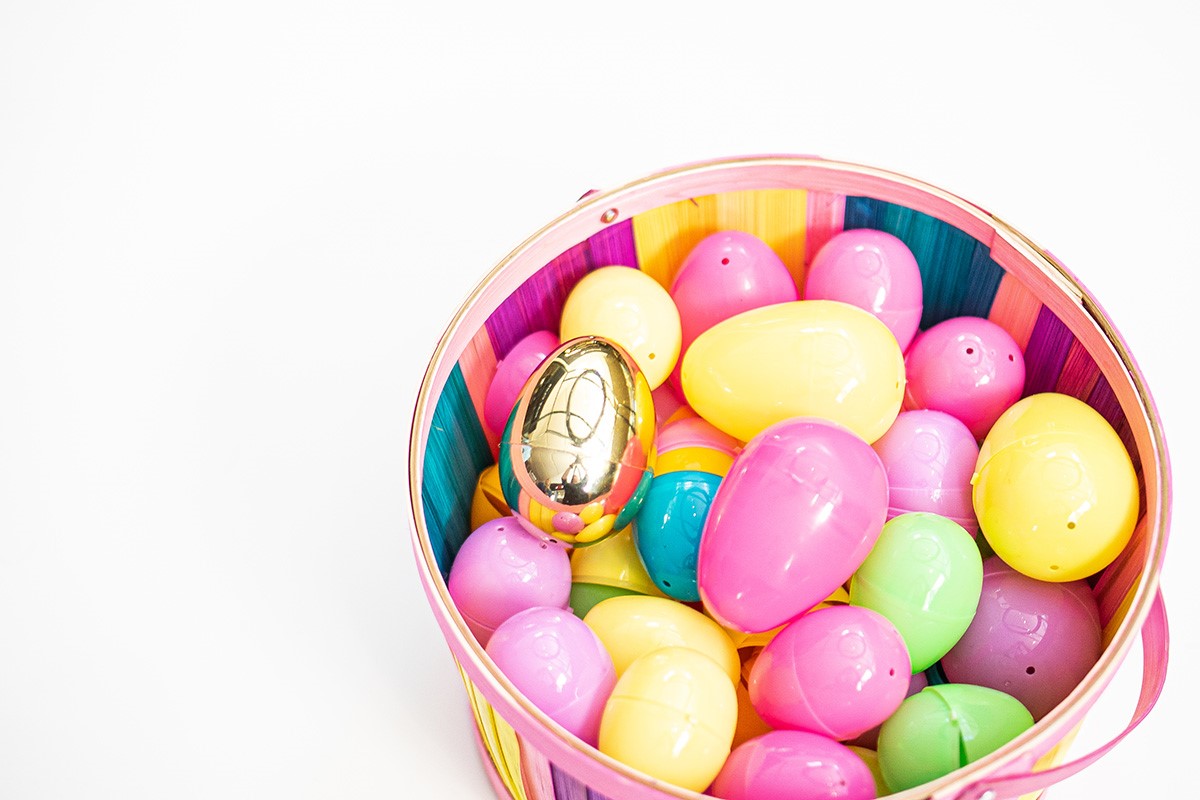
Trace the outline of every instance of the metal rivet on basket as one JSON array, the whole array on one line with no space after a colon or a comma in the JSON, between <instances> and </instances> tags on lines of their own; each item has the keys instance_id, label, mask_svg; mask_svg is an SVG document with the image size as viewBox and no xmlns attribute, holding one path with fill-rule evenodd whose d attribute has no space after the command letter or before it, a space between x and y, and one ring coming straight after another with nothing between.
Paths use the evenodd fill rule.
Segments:
<instances>
[{"instance_id":1,"label":"metal rivet on basket","mask_svg":"<svg viewBox=\"0 0 1200 800\"><path fill-rule=\"evenodd\" d=\"M601 222L607 224L612 222L618 217L618 211L614 208L609 208L601 214Z\"/></svg>"}]
</instances>

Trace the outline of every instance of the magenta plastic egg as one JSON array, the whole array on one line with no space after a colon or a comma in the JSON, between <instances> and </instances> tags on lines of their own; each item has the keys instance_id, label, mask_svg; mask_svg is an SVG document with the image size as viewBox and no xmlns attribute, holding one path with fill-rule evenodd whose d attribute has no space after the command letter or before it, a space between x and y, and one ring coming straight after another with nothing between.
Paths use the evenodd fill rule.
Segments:
<instances>
[{"instance_id":1,"label":"magenta plastic egg","mask_svg":"<svg viewBox=\"0 0 1200 800\"><path fill-rule=\"evenodd\" d=\"M698 335L719 322L744 311L775 303L798 300L799 295L795 281L784 263L766 243L751 234L739 231L721 231L708 236L695 245L685 258L671 285L670 294L678 307L682 329L682 343L680 357L670 380L676 388L680 388L680 370L683 354Z\"/></svg>"},{"instance_id":2,"label":"magenta plastic egg","mask_svg":"<svg viewBox=\"0 0 1200 800\"><path fill-rule=\"evenodd\" d=\"M571 585L571 568L568 552L563 546L534 536L527 532L515 517L507 516L484 523L467 537L452 563L448 583L451 598L480 643L486 645L494 630L512 615L535 606L567 607Z\"/></svg>"},{"instance_id":3,"label":"magenta plastic egg","mask_svg":"<svg viewBox=\"0 0 1200 800\"><path fill-rule=\"evenodd\" d=\"M525 383L551 352L558 348L560 343L557 334L545 330L532 333L520 340L497 364L496 371L485 395L484 410L485 421L489 429L497 434L502 431Z\"/></svg>"},{"instance_id":4,"label":"magenta plastic egg","mask_svg":"<svg viewBox=\"0 0 1200 800\"><path fill-rule=\"evenodd\" d=\"M874 777L865 762L849 748L824 736L804 731L776 730L746 741L732 751L708 793L723 800L869 800L876 797Z\"/></svg>"},{"instance_id":5,"label":"magenta plastic egg","mask_svg":"<svg viewBox=\"0 0 1200 800\"><path fill-rule=\"evenodd\" d=\"M922 281L918 264L910 249L898 238L883 231L871 229L855 229L837 234L821 247L807 271L804 292L805 299L839 300L867 310L883 321L896 337L901 349L907 348L918 328L923 310Z\"/></svg>"},{"instance_id":6,"label":"magenta plastic egg","mask_svg":"<svg viewBox=\"0 0 1200 800\"><path fill-rule=\"evenodd\" d=\"M534 607L515 614L497 628L486 648L496 665L523 695L552 719L587 743L595 746L605 704L617 680L616 672L609 654L593 631L580 619L567 610L547 607Z\"/></svg>"},{"instance_id":7,"label":"magenta plastic egg","mask_svg":"<svg viewBox=\"0 0 1200 800\"><path fill-rule=\"evenodd\" d=\"M905 363L907 378L904 409L935 409L951 414L963 422L977 439L982 439L1000 415L1021 397L1025 381L1025 365L1022 351L1010 334L1000 326L984 318L965 316L946 320L919 334L906 354Z\"/></svg>"},{"instance_id":8,"label":"magenta plastic egg","mask_svg":"<svg viewBox=\"0 0 1200 800\"><path fill-rule=\"evenodd\" d=\"M1036 580L1012 569L996 556L985 561L982 593L974 620L958 643L940 662L949 681L986 686L1012 695L1030 711L1035 720L1043 718L1075 689L1101 655L1102 633L1096 601L1086 581L1055 583Z\"/></svg>"},{"instance_id":9,"label":"magenta plastic egg","mask_svg":"<svg viewBox=\"0 0 1200 800\"><path fill-rule=\"evenodd\" d=\"M877 749L878 737L881 725L874 727L854 738L846 741L847 745L865 748L873 751ZM905 698L915 695L929 685L929 680L926 672L916 672L911 676Z\"/></svg>"},{"instance_id":10,"label":"magenta plastic egg","mask_svg":"<svg viewBox=\"0 0 1200 800\"><path fill-rule=\"evenodd\" d=\"M889 519L904 513L919 511L933 513L949 518L974 535L979 531L973 507L971 479L980 449L975 438L965 424L945 412L930 410L902 411L886 434L872 445L881 458L888 476L889 488Z\"/></svg>"},{"instance_id":11,"label":"magenta plastic egg","mask_svg":"<svg viewBox=\"0 0 1200 800\"><path fill-rule=\"evenodd\" d=\"M790 621L822 601L847 580L867 556L880 533L886 517L888 492L886 474L878 456L864 440L835 423L813 418L792 418L770 426L743 447L713 498L699 545L697 575L700 594L706 610L724 626L746 632L763 632Z\"/></svg>"},{"instance_id":12,"label":"magenta plastic egg","mask_svg":"<svg viewBox=\"0 0 1200 800\"><path fill-rule=\"evenodd\" d=\"M897 709L906 696L912 672L908 652L898 630L883 616L869 609L837 605L811 612L790 623L761 652L749 677L750 700L764 721L773 727L806 730L841 740L851 739L879 725Z\"/></svg>"}]
</instances>

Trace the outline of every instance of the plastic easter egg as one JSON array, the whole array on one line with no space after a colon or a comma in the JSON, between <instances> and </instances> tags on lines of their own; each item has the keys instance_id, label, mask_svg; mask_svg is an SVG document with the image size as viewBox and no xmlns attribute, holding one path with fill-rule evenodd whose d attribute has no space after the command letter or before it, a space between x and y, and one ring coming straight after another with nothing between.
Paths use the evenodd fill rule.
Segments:
<instances>
[{"instance_id":1,"label":"plastic easter egg","mask_svg":"<svg viewBox=\"0 0 1200 800\"><path fill-rule=\"evenodd\" d=\"M806 614L785 627L760 653L748 682L752 704L771 727L806 730L840 740L851 739L882 723L904 701L912 672L905 644L894 626L880 614L865 608L845 606L828 608Z\"/></svg>"},{"instance_id":2,"label":"plastic easter egg","mask_svg":"<svg viewBox=\"0 0 1200 800\"><path fill-rule=\"evenodd\" d=\"M1101 656L1102 634L1097 603L1086 581L1055 583L1036 580L1013 570L996 557L984 563L983 589L976 616L961 639L940 661L949 681L987 686L1011 694L1029 710L1035 720L1040 720L1071 693Z\"/></svg>"},{"instance_id":3,"label":"plastic easter egg","mask_svg":"<svg viewBox=\"0 0 1200 800\"><path fill-rule=\"evenodd\" d=\"M697 566L701 535L713 498L721 481L721 477L705 472L687 470L656 475L633 523L634 540L642 562L657 588L670 597L686 602L694 602L700 599L697 577Z\"/></svg>"},{"instance_id":4,"label":"plastic easter egg","mask_svg":"<svg viewBox=\"0 0 1200 800\"><path fill-rule=\"evenodd\" d=\"M522 694L552 719L590 745L596 744L604 706L616 682L616 674L610 656L590 628L568 610L537 606L515 614L498 627L487 644L486 650L498 667Z\"/></svg>"},{"instance_id":5,"label":"plastic easter egg","mask_svg":"<svg viewBox=\"0 0 1200 800\"><path fill-rule=\"evenodd\" d=\"M574 549L570 555L573 582L604 585L628 590L635 593L664 597L646 571L637 552L634 540L632 527L627 527L618 533L592 546Z\"/></svg>"},{"instance_id":6,"label":"plastic easter egg","mask_svg":"<svg viewBox=\"0 0 1200 800\"><path fill-rule=\"evenodd\" d=\"M850 605L873 609L889 619L903 636L911 658L913 672L923 671L937 661L957 642L972 620L980 597L982 582L982 560L972 537L958 524L944 517L920 511L898 516L887 522L873 549L851 579Z\"/></svg>"},{"instance_id":7,"label":"plastic easter egg","mask_svg":"<svg viewBox=\"0 0 1200 800\"><path fill-rule=\"evenodd\" d=\"M898 238L883 231L871 229L857 229L840 232L824 244L813 259L805 276L804 298L842 301L864 309L879 318L893 332L902 351L907 348L917 331L923 310L923 291L921 275L917 262L910 249Z\"/></svg>"},{"instance_id":8,"label":"plastic easter egg","mask_svg":"<svg viewBox=\"0 0 1200 800\"><path fill-rule=\"evenodd\" d=\"M636 513L653 475L655 430L653 403L649 386L635 364L619 346L598 337L586 337L565 342L535 371L525 386L501 437L498 459L500 482L506 502L529 531L573 544L592 544L627 526Z\"/></svg>"},{"instance_id":9,"label":"plastic easter egg","mask_svg":"<svg viewBox=\"0 0 1200 800\"><path fill-rule=\"evenodd\" d=\"M519 611L536 606L567 607L571 581L571 569L567 552L563 546L530 535L513 516L487 521L466 538L453 561L448 578L448 588L455 605L480 643L486 645L494 630L505 620Z\"/></svg>"},{"instance_id":10,"label":"plastic easter egg","mask_svg":"<svg viewBox=\"0 0 1200 800\"><path fill-rule=\"evenodd\" d=\"M596 605L605 600L613 597L639 594L631 590L618 587L587 583L573 582L571 586L569 598L569 607L576 616L583 618Z\"/></svg>"},{"instance_id":11,"label":"plastic easter egg","mask_svg":"<svg viewBox=\"0 0 1200 800\"><path fill-rule=\"evenodd\" d=\"M775 730L742 744L733 750L714 781L710 794L723 800L873 800L876 796L875 781L868 766L861 757L844 745L818 734L794 730Z\"/></svg>"},{"instance_id":12,"label":"plastic easter egg","mask_svg":"<svg viewBox=\"0 0 1200 800\"><path fill-rule=\"evenodd\" d=\"M679 313L670 295L658 282L638 269L621 266L606 266L588 273L572 289L564 304L560 325L560 335L563 341L586 336L603 337L619 345L630 355L653 390L663 384L675 366L680 354L681 332Z\"/></svg>"},{"instance_id":13,"label":"plastic easter egg","mask_svg":"<svg viewBox=\"0 0 1200 800\"><path fill-rule=\"evenodd\" d=\"M896 712L883 724L879 737L878 756L880 768L888 787L894 792L899 792L941 777L985 756L1006 744L1033 725L1032 715L1014 697L990 688L965 684L946 684L939 686L931 686L904 701Z\"/></svg>"},{"instance_id":14,"label":"plastic easter egg","mask_svg":"<svg viewBox=\"0 0 1200 800\"><path fill-rule=\"evenodd\" d=\"M820 419L796 418L774 424L746 444L715 494L700 542L697 572L698 584L705 609L724 626L748 632L766 631L788 622L819 603L847 580L867 556L878 537L886 517L888 491L885 472L878 456L865 441L841 426Z\"/></svg>"},{"instance_id":15,"label":"plastic easter egg","mask_svg":"<svg viewBox=\"0 0 1200 800\"><path fill-rule=\"evenodd\" d=\"M559 337L554 332L542 330L531 333L516 343L506 355L497 362L496 371L486 392L484 404L484 418L489 429L495 433L502 431L523 387L533 373L549 355L560 346Z\"/></svg>"},{"instance_id":16,"label":"plastic easter egg","mask_svg":"<svg viewBox=\"0 0 1200 800\"><path fill-rule=\"evenodd\" d=\"M737 710L734 686L719 666L704 654L684 647L666 647L646 654L632 663L619 678L603 712L599 737L599 751L655 778L692 791L703 791L718 773L729 754L736 723Z\"/></svg>"},{"instance_id":17,"label":"plastic easter egg","mask_svg":"<svg viewBox=\"0 0 1200 800\"><path fill-rule=\"evenodd\" d=\"M670 293L679 311L682 333L681 356L699 335L720 322L744 311L772 304L799 300L797 285L788 269L772 248L760 239L746 232L729 230L710 234L695 245L685 258L671 285ZM680 387L678 366L672 376L672 383Z\"/></svg>"},{"instance_id":18,"label":"plastic easter egg","mask_svg":"<svg viewBox=\"0 0 1200 800\"><path fill-rule=\"evenodd\" d=\"M470 515L471 530L476 529L488 521L512 515L503 496L499 481L499 466L494 464L482 470L473 493Z\"/></svg>"},{"instance_id":19,"label":"plastic easter egg","mask_svg":"<svg viewBox=\"0 0 1200 800\"><path fill-rule=\"evenodd\" d=\"M846 742L846 744L868 749L874 752L878 742L878 735L881 725L873 728ZM916 694L931 684L926 672L917 672L910 677L908 688L905 695L905 699Z\"/></svg>"},{"instance_id":20,"label":"plastic easter egg","mask_svg":"<svg viewBox=\"0 0 1200 800\"><path fill-rule=\"evenodd\" d=\"M838 301L806 300L768 306L738 314L705 331L690 346L683 360L681 378L686 401L699 415L733 437L746 442L771 425L798 416L820 417L841 424L869 443L883 435L900 412L905 380L903 357L895 338L883 323L864 310Z\"/></svg>"},{"instance_id":21,"label":"plastic easter egg","mask_svg":"<svg viewBox=\"0 0 1200 800\"><path fill-rule=\"evenodd\" d=\"M740 660L732 642L715 622L695 609L672 600L656 597L630 595L614 597L595 605L584 619L608 649L619 676L635 660L646 653L662 647L686 647L704 654L724 671L731 683L739 680Z\"/></svg>"},{"instance_id":22,"label":"plastic easter egg","mask_svg":"<svg viewBox=\"0 0 1200 800\"><path fill-rule=\"evenodd\" d=\"M892 793L888 787L879 766L878 755L874 749L852 744L846 746L859 757L868 768L874 781L876 796L882 798Z\"/></svg>"},{"instance_id":23,"label":"plastic easter egg","mask_svg":"<svg viewBox=\"0 0 1200 800\"><path fill-rule=\"evenodd\" d=\"M757 632L747 632L727 627L723 628L738 649L766 646L773 638L787 626L785 624L769 630ZM813 611L832 606L842 606L850 604L848 591L839 584L830 595L811 609ZM744 675L746 665L744 660L743 665Z\"/></svg>"},{"instance_id":24,"label":"plastic easter egg","mask_svg":"<svg viewBox=\"0 0 1200 800\"><path fill-rule=\"evenodd\" d=\"M982 439L1001 413L1020 398L1026 378L1025 362L1021 349L1005 329L985 318L965 316L946 320L919 334L912 343L905 358L908 382L904 403L905 409L935 409L951 414L963 422L977 439Z\"/></svg>"},{"instance_id":25,"label":"plastic easter egg","mask_svg":"<svg viewBox=\"0 0 1200 800\"><path fill-rule=\"evenodd\" d=\"M678 419L696 416L694 411L687 406L679 392L668 382L663 384L651 392L654 403L656 425L660 431L665 425Z\"/></svg>"},{"instance_id":26,"label":"plastic easter egg","mask_svg":"<svg viewBox=\"0 0 1200 800\"><path fill-rule=\"evenodd\" d=\"M1036 579L1058 582L1079 580L1102 570L1120 554L1132 536L1139 512L1138 480L1129 455L1115 430L1099 413L1081 401L1064 394L1044 393L1024 398L1003 413L982 445L974 476L973 503L983 534L997 555L1017 570Z\"/></svg>"},{"instance_id":27,"label":"plastic easter egg","mask_svg":"<svg viewBox=\"0 0 1200 800\"><path fill-rule=\"evenodd\" d=\"M698 416L694 416L672 421L659 428L656 440L658 455L656 466L656 476L670 472L687 470L704 472L724 477L741 445L739 441L719 430Z\"/></svg>"},{"instance_id":28,"label":"plastic easter egg","mask_svg":"<svg viewBox=\"0 0 1200 800\"><path fill-rule=\"evenodd\" d=\"M912 410L901 412L887 433L873 444L887 472L889 485L889 519L900 514L919 511L938 514L953 520L974 536L979 530L973 509L971 480L979 450L976 440L964 423L949 414L933 410Z\"/></svg>"}]
</instances>

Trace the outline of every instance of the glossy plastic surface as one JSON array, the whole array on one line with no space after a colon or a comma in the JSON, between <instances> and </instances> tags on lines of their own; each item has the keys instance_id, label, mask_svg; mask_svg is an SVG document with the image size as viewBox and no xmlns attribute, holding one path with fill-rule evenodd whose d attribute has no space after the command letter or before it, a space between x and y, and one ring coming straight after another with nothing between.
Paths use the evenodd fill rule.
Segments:
<instances>
[{"instance_id":1,"label":"glossy plastic surface","mask_svg":"<svg viewBox=\"0 0 1200 800\"><path fill-rule=\"evenodd\" d=\"M694 602L700 599L697 577L698 555L702 531L721 478L710 473L690 470L669 472L655 476L633 524L635 546L646 571L661 592L673 598L686 602Z\"/></svg>"},{"instance_id":2,"label":"glossy plastic surface","mask_svg":"<svg viewBox=\"0 0 1200 800\"><path fill-rule=\"evenodd\" d=\"M813 300L778 304L738 314L712 327L695 339L682 362L682 383L686 401L700 416L741 441L748 441L770 425L796 416L814 416L836 421L870 443L884 434L901 409L905 378L903 358L895 338L882 322L864 310L838 301Z\"/></svg>"},{"instance_id":3,"label":"glossy plastic surface","mask_svg":"<svg viewBox=\"0 0 1200 800\"><path fill-rule=\"evenodd\" d=\"M521 392L529 378L545 359L559 347L560 343L557 333L542 330L534 332L521 339L512 348L497 364L495 373L488 387L484 403L484 421L493 432L498 434L503 430L509 416Z\"/></svg>"},{"instance_id":4,"label":"glossy plastic surface","mask_svg":"<svg viewBox=\"0 0 1200 800\"><path fill-rule=\"evenodd\" d=\"M592 544L628 526L636 512L653 474L655 419L650 388L630 356L616 344L602 338L586 337L568 341L555 351L529 379L501 437L498 460L501 487L506 501L530 532L544 534L568 543Z\"/></svg>"},{"instance_id":5,"label":"glossy plastic surface","mask_svg":"<svg viewBox=\"0 0 1200 800\"><path fill-rule=\"evenodd\" d=\"M631 590L618 587L576 581L572 583L569 598L569 606L575 615L582 618L597 604L612 597L629 595L640 593Z\"/></svg>"},{"instance_id":6,"label":"glossy plastic surface","mask_svg":"<svg viewBox=\"0 0 1200 800\"><path fill-rule=\"evenodd\" d=\"M599 737L600 751L655 778L695 791L703 791L713 780L728 757L736 724L737 711L734 686L716 663L701 653L682 647L666 647L646 654L632 663L619 679L604 710Z\"/></svg>"},{"instance_id":7,"label":"glossy plastic surface","mask_svg":"<svg viewBox=\"0 0 1200 800\"><path fill-rule=\"evenodd\" d=\"M500 486L498 465L492 464L482 471L477 481L473 495L470 516L471 530L476 529L488 521L511 515L511 511L508 507Z\"/></svg>"},{"instance_id":8,"label":"glossy plastic surface","mask_svg":"<svg viewBox=\"0 0 1200 800\"><path fill-rule=\"evenodd\" d=\"M848 745L869 749L873 754L877 746L880 726L876 726L854 738L846 741ZM910 677L908 688L905 695L905 699L916 694L931 684L926 672L916 672Z\"/></svg>"},{"instance_id":9,"label":"glossy plastic surface","mask_svg":"<svg viewBox=\"0 0 1200 800\"><path fill-rule=\"evenodd\" d=\"M903 636L911 658L913 673L929 668L956 643L971 622L980 598L982 583L982 559L974 540L960 525L944 517L922 512L915 512L895 517L887 522L874 548L850 581L850 605L873 609L889 619Z\"/></svg>"},{"instance_id":10,"label":"glossy plastic surface","mask_svg":"<svg viewBox=\"0 0 1200 800\"><path fill-rule=\"evenodd\" d=\"M597 269L584 276L571 291L564 305L560 325L560 335L563 341L583 336L599 336L614 342L628 352L646 377L652 390L664 383L679 359L681 339L680 315L672 298L658 282L640 270L622 266L609 266Z\"/></svg>"},{"instance_id":11,"label":"glossy plastic surface","mask_svg":"<svg viewBox=\"0 0 1200 800\"><path fill-rule=\"evenodd\" d=\"M949 414L933 410L901 411L887 433L873 444L887 472L889 484L889 519L903 513L920 511L934 513L950 518L974 535L979 531L973 508L971 480L979 450L976 440L964 423Z\"/></svg>"},{"instance_id":12,"label":"glossy plastic surface","mask_svg":"<svg viewBox=\"0 0 1200 800\"><path fill-rule=\"evenodd\" d=\"M767 631L795 618L833 593L860 566L878 537L886 517L888 491L886 474L877 454L867 443L847 429L822 419L798 418L775 424L745 445L715 495L701 540L697 576L702 599L707 611L724 626L748 632Z\"/></svg>"},{"instance_id":13,"label":"glossy plastic surface","mask_svg":"<svg viewBox=\"0 0 1200 800\"><path fill-rule=\"evenodd\" d=\"M448 583L451 598L480 643L486 645L494 630L506 619L518 612L536 606L567 607L571 582L571 570L567 550L559 544L545 541L528 533L513 516L488 521L472 532L463 543L451 567Z\"/></svg>"},{"instance_id":14,"label":"glossy plastic surface","mask_svg":"<svg viewBox=\"0 0 1200 800\"><path fill-rule=\"evenodd\" d=\"M995 553L1016 570L1043 581L1072 581L1087 577L1110 564L1130 540L1139 512L1138 482L1129 454L1111 425L1088 405L1065 394L1043 393L1024 398L1004 413L982 444L974 480L973 504L983 532Z\"/></svg>"},{"instance_id":15,"label":"glossy plastic surface","mask_svg":"<svg viewBox=\"0 0 1200 800\"><path fill-rule=\"evenodd\" d=\"M655 475L662 475L673 471L688 470L706 472L719 476L725 475L741 445L739 441L719 430L697 415L671 421L659 428L656 440L658 455Z\"/></svg>"},{"instance_id":16,"label":"glossy plastic surface","mask_svg":"<svg viewBox=\"0 0 1200 800\"><path fill-rule=\"evenodd\" d=\"M846 746L863 761L869 770L875 783L876 796L882 798L891 793L882 774L879 764L877 751L872 748L851 744Z\"/></svg>"},{"instance_id":17,"label":"glossy plastic surface","mask_svg":"<svg viewBox=\"0 0 1200 800\"><path fill-rule=\"evenodd\" d=\"M733 750L714 782L710 794L723 800L869 800L876 797L875 781L868 766L860 756L847 747L824 736L803 731L776 730L741 744Z\"/></svg>"},{"instance_id":18,"label":"glossy plastic surface","mask_svg":"<svg viewBox=\"0 0 1200 800\"><path fill-rule=\"evenodd\" d=\"M977 439L982 439L999 416L1022 395L1026 374L1023 353L1010 334L997 324L981 317L964 316L946 320L921 333L915 338L906 354L908 385L904 400L905 409L935 409L951 414L963 422Z\"/></svg>"},{"instance_id":19,"label":"glossy plastic surface","mask_svg":"<svg viewBox=\"0 0 1200 800\"><path fill-rule=\"evenodd\" d=\"M1042 718L1076 688L1101 655L1102 634L1097 604L1086 581L1051 583L1024 576L994 557L984 563L983 589L976 615L962 638L940 661L948 680L991 687L1015 696L1037 720Z\"/></svg>"},{"instance_id":20,"label":"glossy plastic surface","mask_svg":"<svg viewBox=\"0 0 1200 800\"><path fill-rule=\"evenodd\" d=\"M573 582L605 585L623 589L640 594L663 596L647 573L639 557L634 543L632 527L628 527L608 538L588 547L575 548L570 555Z\"/></svg>"},{"instance_id":21,"label":"glossy plastic surface","mask_svg":"<svg viewBox=\"0 0 1200 800\"><path fill-rule=\"evenodd\" d=\"M760 653L748 680L751 703L771 727L806 730L840 740L851 739L880 724L897 709L906 696L912 670L905 644L894 626L880 614L865 608L842 606L813 611L788 624Z\"/></svg>"},{"instance_id":22,"label":"glossy plastic surface","mask_svg":"<svg viewBox=\"0 0 1200 800\"><path fill-rule=\"evenodd\" d=\"M1014 697L990 688L965 684L946 684L939 686L931 686L904 701L896 712L883 724L879 737L878 757L881 771L888 786L897 793L943 776L994 751L1032 726L1032 716Z\"/></svg>"},{"instance_id":23,"label":"glossy plastic surface","mask_svg":"<svg viewBox=\"0 0 1200 800\"><path fill-rule=\"evenodd\" d=\"M822 299L846 302L870 312L882 321L895 336L901 349L906 349L917 332L923 309L923 291L921 275L917 262L910 249L899 238L883 231L867 228L843 231L824 244L813 259L805 276L804 299Z\"/></svg>"},{"instance_id":24,"label":"glossy plastic surface","mask_svg":"<svg viewBox=\"0 0 1200 800\"><path fill-rule=\"evenodd\" d=\"M559 608L535 607L517 613L503 622L488 641L486 650L500 669L526 698L569 731L593 746L597 743L600 722L604 707L616 682L616 673L609 655L592 630L570 611Z\"/></svg>"},{"instance_id":25,"label":"glossy plastic surface","mask_svg":"<svg viewBox=\"0 0 1200 800\"><path fill-rule=\"evenodd\" d=\"M612 597L595 605L583 620L596 632L611 655L618 674L623 674L630 664L644 654L663 647L685 647L702 653L722 669L731 683L739 679L741 665L736 649L730 639L712 619L684 604L664 598L635 595Z\"/></svg>"},{"instance_id":26,"label":"glossy plastic surface","mask_svg":"<svg viewBox=\"0 0 1200 800\"><path fill-rule=\"evenodd\" d=\"M682 329L681 357L700 334L722 321L741 312L772 304L798 300L799 295L795 281L784 263L766 243L749 233L738 231L722 231L708 235L694 246L684 260L671 285L670 292L678 308ZM677 388L681 387L678 365L670 378Z\"/></svg>"}]
</instances>

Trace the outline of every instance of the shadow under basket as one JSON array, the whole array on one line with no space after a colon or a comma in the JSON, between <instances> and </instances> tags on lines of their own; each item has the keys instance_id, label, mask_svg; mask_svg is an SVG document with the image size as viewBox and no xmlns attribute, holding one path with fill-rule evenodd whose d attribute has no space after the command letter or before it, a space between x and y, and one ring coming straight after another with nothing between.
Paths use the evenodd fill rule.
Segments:
<instances>
[{"instance_id":1,"label":"shadow under basket","mask_svg":"<svg viewBox=\"0 0 1200 800\"><path fill-rule=\"evenodd\" d=\"M1108 317L1074 277L1046 251L990 213L939 188L878 168L806 157L764 156L710 161L657 173L610 192L591 193L504 258L472 292L442 336L420 387L411 432L408 479L417 565L430 605L462 673L486 768L500 797L521 800L658 800L704 796L657 781L604 755L566 732L517 692L478 644L451 600L446 583L452 559L469 532L469 509L478 473L495 461L498 434L482 424L484 395L499 358L529 332L555 330L568 291L590 270L611 264L639 268L667 286L689 249L710 233L733 228L754 234L775 249L802 288L806 266L822 245L841 230L872 227L903 239L918 260L924 287L923 330L944 319L966 315L985 317L1005 328L1023 349L1028 372L1024 395L1054 390L1086 401L1114 426L1132 457L1141 490L1140 517L1131 541L1114 562L1092 580L1104 627L1104 653L1086 677L1057 708L1008 745L936 781L890 796L897 799L997 800L1037 793L1097 760L1145 717L1161 690L1167 663L1167 622L1157 583L1168 536L1170 479L1167 452L1156 409L1138 368ZM1140 633L1143 639L1143 687L1128 728L1094 753L1063 763L1071 738Z\"/></svg>"}]
</instances>

